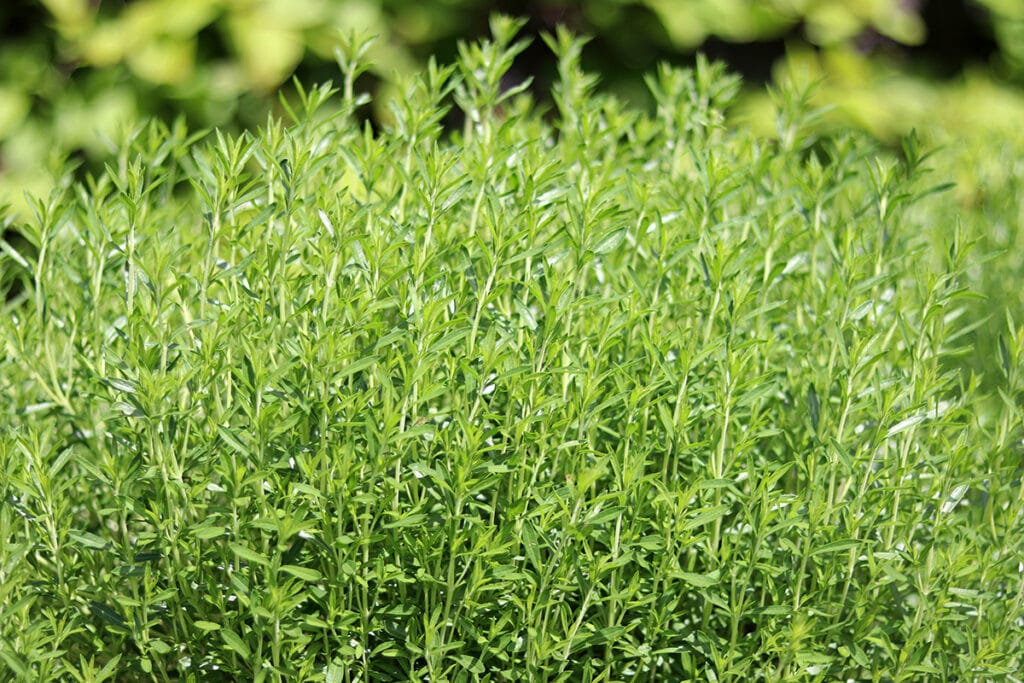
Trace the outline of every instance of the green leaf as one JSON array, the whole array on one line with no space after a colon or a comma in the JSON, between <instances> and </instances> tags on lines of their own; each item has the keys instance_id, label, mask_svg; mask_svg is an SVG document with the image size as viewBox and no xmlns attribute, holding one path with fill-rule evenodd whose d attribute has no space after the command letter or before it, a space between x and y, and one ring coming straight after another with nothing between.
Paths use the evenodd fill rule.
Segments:
<instances>
[{"instance_id":1,"label":"green leaf","mask_svg":"<svg viewBox=\"0 0 1024 683\"><path fill-rule=\"evenodd\" d=\"M367 369L375 364L378 360L377 355L372 355L356 360L349 364L335 376L335 380L341 380Z\"/></svg>"},{"instance_id":2,"label":"green leaf","mask_svg":"<svg viewBox=\"0 0 1024 683\"><path fill-rule=\"evenodd\" d=\"M596 255L603 255L617 248L625 238L626 232L626 228L619 228L607 232L596 240L592 250Z\"/></svg>"},{"instance_id":3,"label":"green leaf","mask_svg":"<svg viewBox=\"0 0 1024 683\"><path fill-rule=\"evenodd\" d=\"M138 386L137 382L126 378L113 377L109 377L105 380L108 385L116 390L131 394L136 392L138 390Z\"/></svg>"},{"instance_id":4,"label":"green leaf","mask_svg":"<svg viewBox=\"0 0 1024 683\"><path fill-rule=\"evenodd\" d=\"M770 605L759 611L761 614L767 616L786 616L792 614L793 608L789 605Z\"/></svg>"},{"instance_id":5,"label":"green leaf","mask_svg":"<svg viewBox=\"0 0 1024 683\"><path fill-rule=\"evenodd\" d=\"M11 258L19 265L26 270L32 270L32 267L18 251L8 244L6 240L0 238L0 249Z\"/></svg>"},{"instance_id":6,"label":"green leaf","mask_svg":"<svg viewBox=\"0 0 1024 683\"><path fill-rule=\"evenodd\" d=\"M234 554L239 558L247 562L265 566L269 566L270 562L268 558L252 549L237 543L230 543L229 547Z\"/></svg>"},{"instance_id":7,"label":"green leaf","mask_svg":"<svg viewBox=\"0 0 1024 683\"><path fill-rule=\"evenodd\" d=\"M126 621L115 609L105 604L95 600L89 600L90 609L102 619L110 625L119 629L124 629L126 626Z\"/></svg>"},{"instance_id":8,"label":"green leaf","mask_svg":"<svg viewBox=\"0 0 1024 683\"><path fill-rule=\"evenodd\" d=\"M221 625L210 621L198 620L194 622L193 621L193 625L201 630L206 632L210 632L220 630Z\"/></svg>"},{"instance_id":9,"label":"green leaf","mask_svg":"<svg viewBox=\"0 0 1024 683\"><path fill-rule=\"evenodd\" d=\"M702 271L704 278L704 283L706 287L710 289L712 285L711 278L711 274L708 265L707 261L702 251L699 255L699 260Z\"/></svg>"},{"instance_id":10,"label":"green leaf","mask_svg":"<svg viewBox=\"0 0 1024 683\"><path fill-rule=\"evenodd\" d=\"M471 327L464 327L459 329L447 331L436 341L428 348L427 356L434 356L440 354L456 345L470 333Z\"/></svg>"},{"instance_id":11,"label":"green leaf","mask_svg":"<svg viewBox=\"0 0 1024 683\"><path fill-rule=\"evenodd\" d=\"M428 518L428 515L423 513L416 513L402 516L391 522L384 524L382 528L390 529L414 526L421 524Z\"/></svg>"},{"instance_id":12,"label":"green leaf","mask_svg":"<svg viewBox=\"0 0 1024 683\"><path fill-rule=\"evenodd\" d=\"M97 674L92 683L101 683L104 681L114 679L119 671L119 665L122 656L119 652L111 658Z\"/></svg>"},{"instance_id":13,"label":"green leaf","mask_svg":"<svg viewBox=\"0 0 1024 683\"><path fill-rule=\"evenodd\" d=\"M1002 369L1006 377L1009 377L1011 366L1011 356L1007 346L1003 334L998 334L998 344Z\"/></svg>"},{"instance_id":14,"label":"green leaf","mask_svg":"<svg viewBox=\"0 0 1024 683\"><path fill-rule=\"evenodd\" d=\"M405 440L420 437L430 436L434 434L434 426L429 424L425 424L421 425L415 426L406 429L393 437L392 441L396 443Z\"/></svg>"},{"instance_id":15,"label":"green leaf","mask_svg":"<svg viewBox=\"0 0 1024 683\"><path fill-rule=\"evenodd\" d=\"M598 526L617 518L626 512L626 508L621 506L616 506L599 511L595 514L585 520L588 525Z\"/></svg>"},{"instance_id":16,"label":"green leaf","mask_svg":"<svg viewBox=\"0 0 1024 683\"><path fill-rule=\"evenodd\" d=\"M278 204L275 202L266 206L248 221L244 227L239 230L239 234L244 236L254 227L265 225L270 217L279 209Z\"/></svg>"},{"instance_id":17,"label":"green leaf","mask_svg":"<svg viewBox=\"0 0 1024 683\"><path fill-rule=\"evenodd\" d=\"M858 547L864 542L857 539L845 539L828 543L814 548L811 552L811 556L840 552Z\"/></svg>"},{"instance_id":18,"label":"green leaf","mask_svg":"<svg viewBox=\"0 0 1024 683\"><path fill-rule=\"evenodd\" d=\"M628 630L624 627L618 626L608 626L600 629L590 636L588 640L590 645L601 645L607 643L615 642Z\"/></svg>"},{"instance_id":19,"label":"green leaf","mask_svg":"<svg viewBox=\"0 0 1024 683\"><path fill-rule=\"evenodd\" d=\"M0 657L10 670L16 674L20 680L33 680L33 676L30 676L28 666L22 658L5 646L0 645Z\"/></svg>"},{"instance_id":20,"label":"green leaf","mask_svg":"<svg viewBox=\"0 0 1024 683\"><path fill-rule=\"evenodd\" d=\"M221 636L226 645L240 656L244 660L249 661L252 656L251 650L241 638L231 629L222 628L220 631Z\"/></svg>"},{"instance_id":21,"label":"green leaf","mask_svg":"<svg viewBox=\"0 0 1024 683\"><path fill-rule=\"evenodd\" d=\"M817 392L813 383L808 385L806 400L812 428L815 434L818 433L820 417L820 402Z\"/></svg>"},{"instance_id":22,"label":"green leaf","mask_svg":"<svg viewBox=\"0 0 1024 683\"><path fill-rule=\"evenodd\" d=\"M945 182L926 189L916 194L914 197L915 202L931 195L944 193L957 187L956 182Z\"/></svg>"},{"instance_id":23,"label":"green leaf","mask_svg":"<svg viewBox=\"0 0 1024 683\"><path fill-rule=\"evenodd\" d=\"M112 548L112 543L108 540L102 538L90 532L81 532L73 529L68 531L68 536L77 543L91 549L98 550L107 550Z\"/></svg>"},{"instance_id":24,"label":"green leaf","mask_svg":"<svg viewBox=\"0 0 1024 683\"><path fill-rule=\"evenodd\" d=\"M293 565L282 565L280 569L284 572L289 574L301 580L309 582L316 582L322 580L322 574L318 571L314 569Z\"/></svg>"},{"instance_id":25,"label":"green leaf","mask_svg":"<svg viewBox=\"0 0 1024 683\"><path fill-rule=\"evenodd\" d=\"M172 648L164 641L157 639L149 640L147 644L149 648L158 654L165 655L172 651Z\"/></svg>"},{"instance_id":26,"label":"green leaf","mask_svg":"<svg viewBox=\"0 0 1024 683\"><path fill-rule=\"evenodd\" d=\"M236 434L230 428L223 426L218 426L218 432L221 438L233 449L240 454L247 457L251 454L250 451Z\"/></svg>"},{"instance_id":27,"label":"green leaf","mask_svg":"<svg viewBox=\"0 0 1024 683\"><path fill-rule=\"evenodd\" d=\"M542 572L544 568L540 554L537 534L532 522L528 521L523 523L522 534L522 548L533 567L535 572Z\"/></svg>"},{"instance_id":28,"label":"green leaf","mask_svg":"<svg viewBox=\"0 0 1024 683\"><path fill-rule=\"evenodd\" d=\"M925 674L934 681L936 677L941 677L943 671L933 666L922 664L913 664L906 667L906 671L914 673Z\"/></svg>"},{"instance_id":29,"label":"green leaf","mask_svg":"<svg viewBox=\"0 0 1024 683\"><path fill-rule=\"evenodd\" d=\"M720 580L720 572L716 570L707 574L702 574L680 571L673 572L673 576L681 579L688 584L697 588L709 588L718 584Z\"/></svg>"},{"instance_id":30,"label":"green leaf","mask_svg":"<svg viewBox=\"0 0 1024 683\"><path fill-rule=\"evenodd\" d=\"M222 526L204 526L193 529L193 536L199 540L207 540L225 535L227 533L227 529Z\"/></svg>"},{"instance_id":31,"label":"green leaf","mask_svg":"<svg viewBox=\"0 0 1024 683\"><path fill-rule=\"evenodd\" d=\"M684 523L683 529L687 530L691 530L705 525L723 517L730 512L732 506L728 504L722 504L702 511Z\"/></svg>"}]
</instances>

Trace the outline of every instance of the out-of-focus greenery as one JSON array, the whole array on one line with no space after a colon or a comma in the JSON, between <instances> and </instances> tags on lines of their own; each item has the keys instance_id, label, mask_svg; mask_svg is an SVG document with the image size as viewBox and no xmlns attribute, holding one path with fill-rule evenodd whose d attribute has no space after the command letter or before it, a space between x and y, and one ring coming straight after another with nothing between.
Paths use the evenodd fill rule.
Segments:
<instances>
[{"instance_id":1,"label":"out-of-focus greenery","mask_svg":"<svg viewBox=\"0 0 1024 683\"><path fill-rule=\"evenodd\" d=\"M902 44L917 44L923 40L925 33L924 23L913 8L913 4L891 0L861 0L853 2L846 0L644 0L644 4L657 13L672 40L678 45L697 47L710 35L734 41L749 41L780 34L800 22L804 23L807 40L819 45L840 44L854 39L867 28Z\"/></svg>"},{"instance_id":2,"label":"out-of-focus greenery","mask_svg":"<svg viewBox=\"0 0 1024 683\"><path fill-rule=\"evenodd\" d=\"M0 195L16 190L44 192L51 182L47 169L49 158L76 151L92 159L104 158L118 132L145 115L172 118L181 113L197 126L251 126L262 120L275 92L305 58L322 63L332 60L339 28L387 33L382 5L372 0L145 0L130 3L83 0L31 0L0 7L0 25L7 36L0 51ZM372 59L387 69L412 70L413 62L406 50L394 42L378 41Z\"/></svg>"},{"instance_id":3,"label":"out-of-focus greenery","mask_svg":"<svg viewBox=\"0 0 1024 683\"><path fill-rule=\"evenodd\" d=\"M991 12L993 33L999 47L1001 56L1006 66L1015 75L1018 80L1024 80L1024 3L1019 0L977 0Z\"/></svg>"}]
</instances>

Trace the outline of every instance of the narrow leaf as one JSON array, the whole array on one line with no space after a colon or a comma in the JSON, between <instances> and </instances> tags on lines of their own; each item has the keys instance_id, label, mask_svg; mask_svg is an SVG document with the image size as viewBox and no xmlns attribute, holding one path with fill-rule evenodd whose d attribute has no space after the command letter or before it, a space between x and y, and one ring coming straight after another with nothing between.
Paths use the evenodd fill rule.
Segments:
<instances>
[{"instance_id":1,"label":"narrow leaf","mask_svg":"<svg viewBox=\"0 0 1024 683\"><path fill-rule=\"evenodd\" d=\"M820 401L815 387L812 383L808 385L807 396L807 404L812 427L815 433L818 433L820 417Z\"/></svg>"},{"instance_id":2,"label":"narrow leaf","mask_svg":"<svg viewBox=\"0 0 1024 683\"><path fill-rule=\"evenodd\" d=\"M263 555L243 545L236 543L230 543L229 546L233 553L242 560L252 563L268 566L270 563L269 559Z\"/></svg>"},{"instance_id":3,"label":"narrow leaf","mask_svg":"<svg viewBox=\"0 0 1024 683\"><path fill-rule=\"evenodd\" d=\"M219 426L218 429L218 433L225 442L241 455L249 457L250 451L235 433L227 427Z\"/></svg>"},{"instance_id":4,"label":"narrow leaf","mask_svg":"<svg viewBox=\"0 0 1024 683\"><path fill-rule=\"evenodd\" d=\"M998 335L998 343L1001 359L1002 367L1006 376L1009 376L1011 365L1011 357L1004 338L1002 334Z\"/></svg>"},{"instance_id":5,"label":"narrow leaf","mask_svg":"<svg viewBox=\"0 0 1024 683\"><path fill-rule=\"evenodd\" d=\"M210 632L220 630L221 626L218 624L213 622L202 620L198 620L193 623L193 625L201 630L206 632Z\"/></svg>"},{"instance_id":6,"label":"narrow leaf","mask_svg":"<svg viewBox=\"0 0 1024 683\"><path fill-rule=\"evenodd\" d=\"M820 555L833 553L851 549L859 546L863 542L856 539L845 539L825 544L812 550L811 555Z\"/></svg>"},{"instance_id":7,"label":"narrow leaf","mask_svg":"<svg viewBox=\"0 0 1024 683\"><path fill-rule=\"evenodd\" d=\"M251 658L251 650L245 643L233 630L227 629L221 629L221 636L225 643L234 651L244 659L247 660Z\"/></svg>"},{"instance_id":8,"label":"narrow leaf","mask_svg":"<svg viewBox=\"0 0 1024 683\"><path fill-rule=\"evenodd\" d=\"M618 228L607 233L600 237L593 246L592 250L595 254L600 255L610 252L619 246L625 238L626 232L626 228Z\"/></svg>"},{"instance_id":9,"label":"narrow leaf","mask_svg":"<svg viewBox=\"0 0 1024 683\"><path fill-rule=\"evenodd\" d=\"M722 504L703 511L686 521L682 528L689 530L705 525L718 519L726 515L731 510L731 505L727 504Z\"/></svg>"},{"instance_id":10,"label":"narrow leaf","mask_svg":"<svg viewBox=\"0 0 1024 683\"><path fill-rule=\"evenodd\" d=\"M720 574L717 570L707 574L702 574L678 571L673 574L688 584L697 588L709 588L719 583L720 578Z\"/></svg>"},{"instance_id":11,"label":"narrow leaf","mask_svg":"<svg viewBox=\"0 0 1024 683\"><path fill-rule=\"evenodd\" d=\"M125 378L109 377L105 380L109 386L119 391L122 391L128 393L135 393L138 387L137 383L131 380Z\"/></svg>"},{"instance_id":12,"label":"narrow leaf","mask_svg":"<svg viewBox=\"0 0 1024 683\"><path fill-rule=\"evenodd\" d=\"M321 580L322 574L318 571L314 569L293 565L283 565L280 570L301 580L309 582L315 582Z\"/></svg>"},{"instance_id":13,"label":"narrow leaf","mask_svg":"<svg viewBox=\"0 0 1024 683\"><path fill-rule=\"evenodd\" d=\"M389 529L413 526L420 524L427 518L427 515L422 513L418 513L405 516L389 523L383 525L384 528Z\"/></svg>"},{"instance_id":14,"label":"narrow leaf","mask_svg":"<svg viewBox=\"0 0 1024 683\"><path fill-rule=\"evenodd\" d=\"M346 378L370 367L378 360L377 356L372 355L354 361L346 366L336 377L337 381Z\"/></svg>"},{"instance_id":15,"label":"narrow leaf","mask_svg":"<svg viewBox=\"0 0 1024 683\"><path fill-rule=\"evenodd\" d=\"M82 532L75 530L68 530L69 537L77 543L91 549L100 550L110 549L111 545L110 541L104 539L90 532Z\"/></svg>"},{"instance_id":16,"label":"narrow leaf","mask_svg":"<svg viewBox=\"0 0 1024 683\"><path fill-rule=\"evenodd\" d=\"M226 532L226 528L222 526L207 526L205 527L200 527L193 530L193 536L199 540L207 540L221 536L223 536Z\"/></svg>"}]
</instances>

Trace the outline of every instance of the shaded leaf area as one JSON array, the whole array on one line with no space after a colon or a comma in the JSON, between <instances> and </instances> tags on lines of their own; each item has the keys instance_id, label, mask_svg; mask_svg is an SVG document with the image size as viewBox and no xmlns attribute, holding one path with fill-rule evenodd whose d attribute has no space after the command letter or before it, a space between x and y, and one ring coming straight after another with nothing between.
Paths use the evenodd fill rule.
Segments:
<instances>
[{"instance_id":1,"label":"shaded leaf area","mask_svg":"<svg viewBox=\"0 0 1024 683\"><path fill-rule=\"evenodd\" d=\"M389 103L395 124L379 134L357 123L355 43L340 88L304 89L288 123L272 120L256 134L194 136L181 125L142 128L102 176L59 186L21 230L37 250L25 264L24 291L0 316L0 538L0 665L19 676L40 679L223 677L266 680L888 680L1005 678L1021 667L1021 366L1024 330L1006 325L993 393L948 366L977 322L965 273L979 262L953 225L944 225L947 258L936 265L918 206L934 200L915 138L898 161L855 134L815 135L809 91L792 84L774 89L778 134L766 137L723 124L739 81L703 59L692 69L662 68L646 80L658 107L650 116L601 93L580 66L582 42L564 31L544 38L559 63L551 113L503 81L520 49L516 22L497 18L491 41L464 46L454 67L432 65ZM466 115L463 130L445 136L442 121L452 106Z\"/></svg>"}]
</instances>

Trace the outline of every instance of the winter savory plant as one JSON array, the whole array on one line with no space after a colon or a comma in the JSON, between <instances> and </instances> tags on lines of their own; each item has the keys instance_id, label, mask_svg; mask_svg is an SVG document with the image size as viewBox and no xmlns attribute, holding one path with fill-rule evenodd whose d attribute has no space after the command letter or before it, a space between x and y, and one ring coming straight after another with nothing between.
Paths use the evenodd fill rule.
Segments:
<instances>
[{"instance_id":1,"label":"winter savory plant","mask_svg":"<svg viewBox=\"0 0 1024 683\"><path fill-rule=\"evenodd\" d=\"M6 218L33 248L3 247L3 268L21 283L0 318L0 677L25 680L598 681L1011 681L1024 666L1022 426L1024 331L1009 320L982 377L962 363L981 320L966 273L983 262L952 215L921 221L941 186L916 136L888 151L853 133L821 129L806 85L776 84L777 135L760 137L726 116L741 84L716 64L663 68L646 79L657 107L645 112L603 94L579 65L584 42L563 31L543 37L559 60L551 106L538 105L526 84L508 83L520 22L496 16L490 41L462 46L455 66L436 65L399 87L383 130L357 123L367 96L354 92L367 42L349 39L339 51L342 85L303 89L283 120L237 137L151 123L131 135L105 173L63 184L26 219Z\"/></svg>"}]
</instances>

